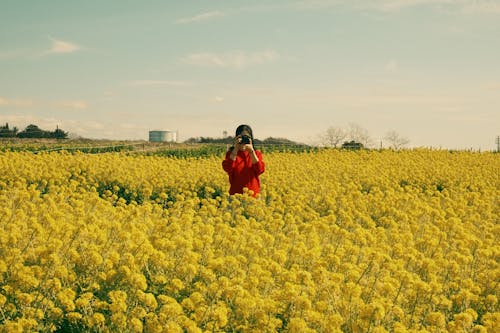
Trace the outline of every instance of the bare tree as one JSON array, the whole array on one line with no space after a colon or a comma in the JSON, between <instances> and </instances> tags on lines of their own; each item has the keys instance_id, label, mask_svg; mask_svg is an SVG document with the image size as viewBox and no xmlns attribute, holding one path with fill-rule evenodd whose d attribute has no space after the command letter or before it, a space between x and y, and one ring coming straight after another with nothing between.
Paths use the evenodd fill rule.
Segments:
<instances>
[{"instance_id":1,"label":"bare tree","mask_svg":"<svg viewBox=\"0 0 500 333\"><path fill-rule=\"evenodd\" d=\"M347 133L343 128L330 126L326 131L321 137L321 143L326 146L335 147L335 148L347 137Z\"/></svg>"},{"instance_id":2,"label":"bare tree","mask_svg":"<svg viewBox=\"0 0 500 333\"><path fill-rule=\"evenodd\" d=\"M367 130L359 125L352 122L349 126L349 132L348 137L349 137L351 141L353 141L361 143L366 147L370 146L372 142L369 134Z\"/></svg>"},{"instance_id":3,"label":"bare tree","mask_svg":"<svg viewBox=\"0 0 500 333\"><path fill-rule=\"evenodd\" d=\"M408 138L400 136L396 131L393 130L386 133L385 140L387 140L392 148L396 150L398 150L409 143L410 141Z\"/></svg>"}]
</instances>

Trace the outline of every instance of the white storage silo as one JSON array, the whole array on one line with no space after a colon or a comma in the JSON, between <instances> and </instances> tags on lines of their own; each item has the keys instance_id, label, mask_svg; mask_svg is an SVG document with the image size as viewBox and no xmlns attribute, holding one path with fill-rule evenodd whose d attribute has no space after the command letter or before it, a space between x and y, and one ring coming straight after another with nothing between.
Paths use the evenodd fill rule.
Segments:
<instances>
[{"instance_id":1,"label":"white storage silo","mask_svg":"<svg viewBox=\"0 0 500 333\"><path fill-rule=\"evenodd\" d=\"M154 131L149 131L149 141L152 142L163 142L176 143L177 141L177 131L159 130L152 130Z\"/></svg>"}]
</instances>

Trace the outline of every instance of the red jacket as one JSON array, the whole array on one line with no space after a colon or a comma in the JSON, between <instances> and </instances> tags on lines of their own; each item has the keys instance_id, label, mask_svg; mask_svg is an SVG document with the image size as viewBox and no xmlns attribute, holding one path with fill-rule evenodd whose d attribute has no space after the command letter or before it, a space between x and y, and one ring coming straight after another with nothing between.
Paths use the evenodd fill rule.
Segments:
<instances>
[{"instance_id":1,"label":"red jacket","mask_svg":"<svg viewBox=\"0 0 500 333\"><path fill-rule=\"evenodd\" d=\"M255 197L260 191L260 186L259 175L265 171L265 165L262 158L262 153L258 150L254 150L259 160L257 163L253 164L249 153L245 151L239 151L234 161L230 159L231 151L228 151L222 164L223 169L227 172L229 176L230 188L229 192L231 195L237 193L243 193L243 188L245 187L253 191Z\"/></svg>"}]
</instances>

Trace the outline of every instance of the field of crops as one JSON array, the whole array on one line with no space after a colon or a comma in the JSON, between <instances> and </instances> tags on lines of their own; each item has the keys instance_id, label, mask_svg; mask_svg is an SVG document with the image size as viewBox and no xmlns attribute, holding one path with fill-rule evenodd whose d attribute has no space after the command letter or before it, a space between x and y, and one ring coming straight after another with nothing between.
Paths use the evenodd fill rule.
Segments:
<instances>
[{"instance_id":1,"label":"field of crops","mask_svg":"<svg viewBox=\"0 0 500 333\"><path fill-rule=\"evenodd\" d=\"M436 151L349 151L325 150L305 152L276 152L265 154L266 172L261 176L262 194L257 200L247 195L228 196L228 179L221 167L222 155L183 158L122 152L95 154L60 152L34 154L30 152L0 152L0 332L52 331L143 332L500 332L500 203L500 154Z\"/></svg>"},{"instance_id":2,"label":"field of crops","mask_svg":"<svg viewBox=\"0 0 500 333\"><path fill-rule=\"evenodd\" d=\"M26 151L36 153L63 151L72 153L79 152L91 154L97 154L113 152L121 152L138 153L148 155L157 155L167 157L175 157L182 158L195 157L224 156L229 146L227 143L181 143L159 142L137 141L114 141L108 140L74 139L67 140L55 139L32 139L0 138L0 152L21 152ZM292 151L296 152L315 151L319 149L308 145L295 143L269 144L264 143L256 145L258 149L264 152L285 152Z\"/></svg>"}]
</instances>

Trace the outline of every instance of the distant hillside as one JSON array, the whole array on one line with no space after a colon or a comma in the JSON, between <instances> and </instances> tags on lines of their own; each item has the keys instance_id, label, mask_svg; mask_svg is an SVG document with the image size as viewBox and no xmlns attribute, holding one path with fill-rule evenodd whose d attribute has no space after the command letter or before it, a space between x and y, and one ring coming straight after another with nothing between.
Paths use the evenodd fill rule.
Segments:
<instances>
[{"instance_id":1,"label":"distant hillside","mask_svg":"<svg viewBox=\"0 0 500 333\"><path fill-rule=\"evenodd\" d=\"M200 137L193 137L188 139L183 142L185 143L210 143L229 144L233 144L233 137L229 136L225 138ZM261 140L257 138L253 139L255 144L270 144L291 145L300 145L300 143L295 142L286 138L280 138L268 137L267 139Z\"/></svg>"}]
</instances>

